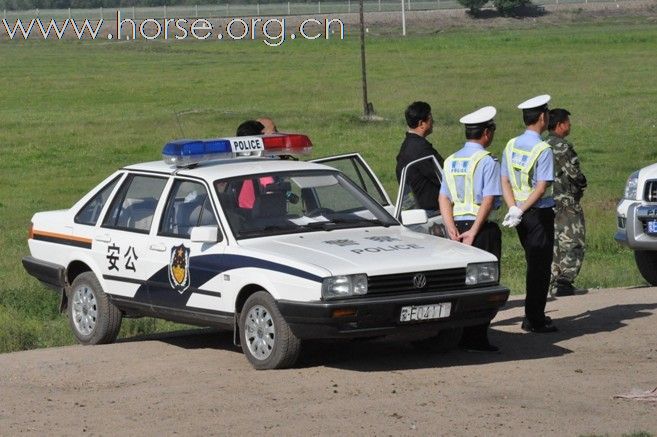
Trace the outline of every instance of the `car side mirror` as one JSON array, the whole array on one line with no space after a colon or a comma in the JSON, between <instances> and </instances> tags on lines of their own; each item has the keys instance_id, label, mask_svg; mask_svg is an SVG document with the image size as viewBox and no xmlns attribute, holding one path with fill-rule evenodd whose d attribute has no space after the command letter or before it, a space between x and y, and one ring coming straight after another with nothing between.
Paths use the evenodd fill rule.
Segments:
<instances>
[{"instance_id":1,"label":"car side mirror","mask_svg":"<svg viewBox=\"0 0 657 437\"><path fill-rule=\"evenodd\" d=\"M401 223L406 226L422 224L426 224L428 221L428 217L425 209L412 209L410 210L405 210L401 212Z\"/></svg>"},{"instance_id":2,"label":"car side mirror","mask_svg":"<svg viewBox=\"0 0 657 437\"><path fill-rule=\"evenodd\" d=\"M218 242L218 226L201 226L192 228L190 238L192 242L209 243L214 243Z\"/></svg>"}]
</instances>

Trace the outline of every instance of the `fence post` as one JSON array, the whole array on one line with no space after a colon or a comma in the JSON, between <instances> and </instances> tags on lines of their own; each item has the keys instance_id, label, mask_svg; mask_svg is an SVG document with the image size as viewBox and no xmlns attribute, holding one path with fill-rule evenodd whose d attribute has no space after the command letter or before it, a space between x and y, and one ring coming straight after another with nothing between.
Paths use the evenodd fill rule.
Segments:
<instances>
[{"instance_id":1,"label":"fence post","mask_svg":"<svg viewBox=\"0 0 657 437\"><path fill-rule=\"evenodd\" d=\"M318 13L321 14L321 0L318 0Z\"/></svg>"},{"instance_id":2,"label":"fence post","mask_svg":"<svg viewBox=\"0 0 657 437\"><path fill-rule=\"evenodd\" d=\"M378 10L380 13L381 9L381 0L378 0Z\"/></svg>"},{"instance_id":3,"label":"fence post","mask_svg":"<svg viewBox=\"0 0 657 437\"><path fill-rule=\"evenodd\" d=\"M402 22L402 35L405 36L406 36L406 26L405 11L405 7L404 0L401 0L401 4Z\"/></svg>"},{"instance_id":4,"label":"fence post","mask_svg":"<svg viewBox=\"0 0 657 437\"><path fill-rule=\"evenodd\" d=\"M71 9L69 6L68 11L68 18L71 19Z\"/></svg>"},{"instance_id":5,"label":"fence post","mask_svg":"<svg viewBox=\"0 0 657 437\"><path fill-rule=\"evenodd\" d=\"M351 2L352 1L348 0L348 13L351 13Z\"/></svg>"},{"instance_id":6,"label":"fence post","mask_svg":"<svg viewBox=\"0 0 657 437\"><path fill-rule=\"evenodd\" d=\"M39 17L39 11L38 7L35 11L36 13L36 17Z\"/></svg>"},{"instance_id":7,"label":"fence post","mask_svg":"<svg viewBox=\"0 0 657 437\"><path fill-rule=\"evenodd\" d=\"M163 19L165 19L166 21L167 15L167 7L165 4L163 7Z\"/></svg>"},{"instance_id":8,"label":"fence post","mask_svg":"<svg viewBox=\"0 0 657 437\"><path fill-rule=\"evenodd\" d=\"M224 16L228 17L229 15L229 3L226 3L226 15Z\"/></svg>"},{"instance_id":9,"label":"fence post","mask_svg":"<svg viewBox=\"0 0 657 437\"><path fill-rule=\"evenodd\" d=\"M132 18L134 21L135 17L135 7L133 4L132 9Z\"/></svg>"},{"instance_id":10,"label":"fence post","mask_svg":"<svg viewBox=\"0 0 657 437\"><path fill-rule=\"evenodd\" d=\"M287 5L287 15L291 15L290 3L288 0Z\"/></svg>"},{"instance_id":11,"label":"fence post","mask_svg":"<svg viewBox=\"0 0 657 437\"><path fill-rule=\"evenodd\" d=\"M260 14L260 5L258 1L256 4L256 15L259 16Z\"/></svg>"},{"instance_id":12,"label":"fence post","mask_svg":"<svg viewBox=\"0 0 657 437\"><path fill-rule=\"evenodd\" d=\"M196 3L195 8L195 17L198 18L198 6Z\"/></svg>"},{"instance_id":13,"label":"fence post","mask_svg":"<svg viewBox=\"0 0 657 437\"><path fill-rule=\"evenodd\" d=\"M408 0L408 10L411 11L411 0Z\"/></svg>"},{"instance_id":14,"label":"fence post","mask_svg":"<svg viewBox=\"0 0 657 437\"><path fill-rule=\"evenodd\" d=\"M100 10L100 19L103 20L103 9L101 5Z\"/></svg>"}]
</instances>

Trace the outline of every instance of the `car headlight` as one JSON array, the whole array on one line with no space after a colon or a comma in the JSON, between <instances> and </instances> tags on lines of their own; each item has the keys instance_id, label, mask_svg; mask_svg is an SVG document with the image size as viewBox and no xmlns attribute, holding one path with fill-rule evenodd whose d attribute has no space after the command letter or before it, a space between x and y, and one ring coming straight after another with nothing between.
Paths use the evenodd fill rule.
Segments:
<instances>
[{"instance_id":1,"label":"car headlight","mask_svg":"<svg viewBox=\"0 0 657 437\"><path fill-rule=\"evenodd\" d=\"M476 285L490 283L497 283L499 280L499 266L498 262L486 262L484 263L475 263L467 265L465 283L467 285Z\"/></svg>"},{"instance_id":2,"label":"car headlight","mask_svg":"<svg viewBox=\"0 0 657 437\"><path fill-rule=\"evenodd\" d=\"M355 274L353 275L344 275L325 278L322 283L322 299L331 299L347 297L366 294L368 289L367 274Z\"/></svg>"},{"instance_id":3,"label":"car headlight","mask_svg":"<svg viewBox=\"0 0 657 437\"><path fill-rule=\"evenodd\" d=\"M638 179L639 171L635 171L629 176L625 187L624 194L624 198L634 200L637 198L637 191Z\"/></svg>"}]
</instances>

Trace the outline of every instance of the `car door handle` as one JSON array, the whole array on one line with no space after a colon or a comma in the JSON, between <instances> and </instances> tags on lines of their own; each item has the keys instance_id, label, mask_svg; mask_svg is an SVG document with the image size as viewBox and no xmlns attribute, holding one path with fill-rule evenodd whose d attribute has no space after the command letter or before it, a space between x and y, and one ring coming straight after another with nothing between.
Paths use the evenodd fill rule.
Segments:
<instances>
[{"instance_id":1,"label":"car door handle","mask_svg":"<svg viewBox=\"0 0 657 437\"><path fill-rule=\"evenodd\" d=\"M154 244L150 246L150 249L154 251L163 252L166 250L166 246L163 244Z\"/></svg>"},{"instance_id":2,"label":"car door handle","mask_svg":"<svg viewBox=\"0 0 657 437\"><path fill-rule=\"evenodd\" d=\"M107 243L111 242L111 237L109 234L106 234L102 235L98 235L95 237L96 241L100 242L104 242Z\"/></svg>"}]
</instances>

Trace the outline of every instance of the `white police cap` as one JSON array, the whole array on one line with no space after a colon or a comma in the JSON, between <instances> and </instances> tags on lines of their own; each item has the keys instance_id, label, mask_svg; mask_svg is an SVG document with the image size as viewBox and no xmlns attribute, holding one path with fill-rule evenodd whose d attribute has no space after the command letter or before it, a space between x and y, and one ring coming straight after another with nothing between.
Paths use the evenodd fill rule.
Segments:
<instances>
[{"instance_id":1,"label":"white police cap","mask_svg":"<svg viewBox=\"0 0 657 437\"><path fill-rule=\"evenodd\" d=\"M527 100L519 104L518 108L523 110L528 109L538 108L547 105L551 98L551 96L546 94L547 95L540 95Z\"/></svg>"},{"instance_id":2,"label":"white police cap","mask_svg":"<svg viewBox=\"0 0 657 437\"><path fill-rule=\"evenodd\" d=\"M486 124L493 120L497 112L495 107L491 106L486 106L464 116L460 119L460 123L467 125L481 125Z\"/></svg>"}]
</instances>

